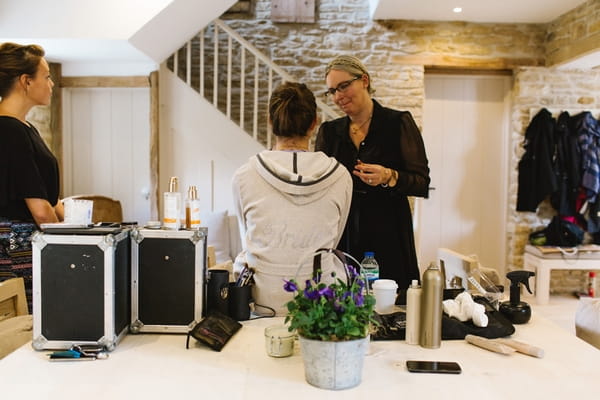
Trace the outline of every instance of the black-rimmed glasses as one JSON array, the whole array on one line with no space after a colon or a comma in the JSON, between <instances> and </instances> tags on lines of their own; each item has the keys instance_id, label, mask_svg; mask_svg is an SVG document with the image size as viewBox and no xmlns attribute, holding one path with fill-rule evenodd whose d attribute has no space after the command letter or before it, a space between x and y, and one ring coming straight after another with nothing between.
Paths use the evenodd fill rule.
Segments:
<instances>
[{"instance_id":1,"label":"black-rimmed glasses","mask_svg":"<svg viewBox=\"0 0 600 400\"><path fill-rule=\"evenodd\" d=\"M355 81L362 78L360 77L362 76L357 76L349 80L340 83L334 88L328 88L324 95L327 96L331 95L331 96L335 95L336 92L343 92L348 89L351 84Z\"/></svg>"}]
</instances>

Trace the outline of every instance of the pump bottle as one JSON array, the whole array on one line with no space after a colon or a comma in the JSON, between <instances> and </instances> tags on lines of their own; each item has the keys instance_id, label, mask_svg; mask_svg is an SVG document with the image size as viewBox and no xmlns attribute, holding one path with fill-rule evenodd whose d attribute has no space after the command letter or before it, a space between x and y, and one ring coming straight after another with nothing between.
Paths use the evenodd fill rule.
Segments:
<instances>
[{"instance_id":1,"label":"pump bottle","mask_svg":"<svg viewBox=\"0 0 600 400\"><path fill-rule=\"evenodd\" d=\"M417 280L415 278L407 290L406 307L406 333L405 338L407 344L419 344L420 318L421 294L422 290Z\"/></svg>"},{"instance_id":2,"label":"pump bottle","mask_svg":"<svg viewBox=\"0 0 600 400\"><path fill-rule=\"evenodd\" d=\"M421 317L419 343L422 347L434 349L441 347L442 319L442 304L443 298L444 278L442 272L439 266L432 262L423 275L422 283L421 306Z\"/></svg>"},{"instance_id":3,"label":"pump bottle","mask_svg":"<svg viewBox=\"0 0 600 400\"><path fill-rule=\"evenodd\" d=\"M171 230L179 230L181 226L181 216L182 206L181 193L178 192L178 177L171 177L169 184L169 191L164 193L163 228Z\"/></svg>"},{"instance_id":4,"label":"pump bottle","mask_svg":"<svg viewBox=\"0 0 600 400\"><path fill-rule=\"evenodd\" d=\"M196 186L190 186L188 189L188 193L186 201L186 229L198 229L200 226L200 201L197 197L197 191Z\"/></svg>"}]
</instances>

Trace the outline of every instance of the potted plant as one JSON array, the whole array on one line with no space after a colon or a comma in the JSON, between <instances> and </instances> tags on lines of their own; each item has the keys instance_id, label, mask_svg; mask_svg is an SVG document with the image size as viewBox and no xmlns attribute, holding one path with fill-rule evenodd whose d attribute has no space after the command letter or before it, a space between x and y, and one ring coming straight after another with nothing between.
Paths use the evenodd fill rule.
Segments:
<instances>
[{"instance_id":1,"label":"potted plant","mask_svg":"<svg viewBox=\"0 0 600 400\"><path fill-rule=\"evenodd\" d=\"M306 280L303 288L293 279L285 281L284 290L294 293L293 299L286 304L288 313L284 322L289 323L289 331L296 330L299 336L304 363L306 380L315 386L330 389L343 389L358 385L361 381L363 360L367 349L370 323L374 323L373 314L375 298L365 290L366 280L353 266L343 263L346 273L346 281L332 274L332 283L326 284L321 280L322 276L319 271L310 279ZM347 257L352 257L342 252Z\"/></svg>"}]
</instances>

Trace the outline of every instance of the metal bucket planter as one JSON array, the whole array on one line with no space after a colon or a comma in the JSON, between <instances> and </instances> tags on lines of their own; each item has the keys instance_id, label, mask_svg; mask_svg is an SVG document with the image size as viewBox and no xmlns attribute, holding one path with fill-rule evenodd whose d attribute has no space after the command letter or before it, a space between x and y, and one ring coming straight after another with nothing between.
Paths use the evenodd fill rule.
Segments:
<instances>
[{"instance_id":1,"label":"metal bucket planter","mask_svg":"<svg viewBox=\"0 0 600 400\"><path fill-rule=\"evenodd\" d=\"M360 384L362 376L362 371L364 358L368 349L369 337L355 340L334 342L332 341L322 341L307 339L301 336L300 339L301 350L304 362L305 376L308 383L319 388L337 390L351 388Z\"/></svg>"}]
</instances>

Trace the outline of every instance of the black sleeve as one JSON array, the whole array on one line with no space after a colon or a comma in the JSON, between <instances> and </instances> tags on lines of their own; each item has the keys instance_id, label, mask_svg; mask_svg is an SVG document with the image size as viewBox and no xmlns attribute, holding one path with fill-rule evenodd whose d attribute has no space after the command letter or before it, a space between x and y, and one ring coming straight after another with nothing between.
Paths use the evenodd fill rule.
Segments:
<instances>
[{"instance_id":1,"label":"black sleeve","mask_svg":"<svg viewBox=\"0 0 600 400\"><path fill-rule=\"evenodd\" d=\"M414 120L409 112L402 112L398 128L400 132L400 160L398 172L398 180L395 186L391 190L399 194L411 196L417 196L427 198L430 180L428 163L424 143L420 132Z\"/></svg>"}]
</instances>

